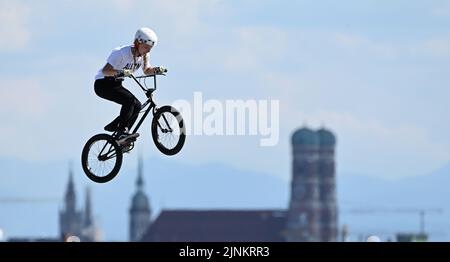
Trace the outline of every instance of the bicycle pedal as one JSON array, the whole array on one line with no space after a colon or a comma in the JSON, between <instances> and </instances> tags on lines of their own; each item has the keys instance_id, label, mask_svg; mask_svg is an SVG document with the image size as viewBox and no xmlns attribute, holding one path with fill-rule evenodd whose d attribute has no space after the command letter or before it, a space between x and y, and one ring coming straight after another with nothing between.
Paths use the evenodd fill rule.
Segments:
<instances>
[{"instance_id":1,"label":"bicycle pedal","mask_svg":"<svg viewBox=\"0 0 450 262\"><path fill-rule=\"evenodd\" d=\"M139 138L139 133L134 133L136 134L132 134L124 139L128 140L132 140L133 138L135 141L138 136Z\"/></svg>"},{"instance_id":2,"label":"bicycle pedal","mask_svg":"<svg viewBox=\"0 0 450 262\"><path fill-rule=\"evenodd\" d=\"M117 140L117 143L120 145L124 145L124 144L136 141L136 138L139 137L139 133L135 133L121 139Z\"/></svg>"}]
</instances>

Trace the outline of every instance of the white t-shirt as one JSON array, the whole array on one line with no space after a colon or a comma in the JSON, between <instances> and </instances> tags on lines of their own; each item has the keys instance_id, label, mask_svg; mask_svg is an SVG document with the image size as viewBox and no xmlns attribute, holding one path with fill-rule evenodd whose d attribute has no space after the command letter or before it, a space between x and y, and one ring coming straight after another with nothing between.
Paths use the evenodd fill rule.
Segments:
<instances>
[{"instance_id":1,"label":"white t-shirt","mask_svg":"<svg viewBox=\"0 0 450 262\"><path fill-rule=\"evenodd\" d=\"M134 61L133 55L131 51L132 45L126 46L121 46L114 49L108 57L107 62L116 70L121 70L128 69L133 72L143 66L143 57L136 57L136 61ZM105 76L102 71L103 67L99 71L95 77L95 80L104 78ZM149 55L147 52L146 57L147 67L149 67Z\"/></svg>"}]
</instances>

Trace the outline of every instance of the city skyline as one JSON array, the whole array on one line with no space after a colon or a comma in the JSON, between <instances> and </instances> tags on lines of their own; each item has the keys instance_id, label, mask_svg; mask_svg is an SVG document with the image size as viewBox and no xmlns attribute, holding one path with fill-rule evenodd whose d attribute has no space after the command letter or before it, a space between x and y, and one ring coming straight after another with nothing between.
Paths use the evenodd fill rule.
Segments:
<instances>
[{"instance_id":1,"label":"city skyline","mask_svg":"<svg viewBox=\"0 0 450 262\"><path fill-rule=\"evenodd\" d=\"M270 175L235 169L221 165L213 165L201 167L184 166L174 167L170 160L145 158L143 176L146 181L144 191L148 196L153 220L157 218L163 210L243 210L268 209L283 210L287 208L289 185L281 180L274 180ZM410 210L424 210L440 208L444 211L450 209L442 197L447 188L433 187L434 182L429 180L428 176L421 176L413 180L398 181L395 185L390 182L368 177L341 175L337 174L338 200L340 208L339 231L345 226L349 228L350 241L359 241L363 235L378 235L384 239L394 239L394 232L419 232L419 213ZM124 170L118 177L118 181L102 187L94 187L93 206L95 217L105 236L104 241L128 241L128 213L131 197L136 191L136 177L140 170L136 168ZM38 202L52 200L52 198L36 198L36 203L27 204L23 202L14 203L2 202L0 209L5 237L29 237L31 232L34 237L48 238L58 235L55 209L61 210L62 206L52 204L53 208L42 209L45 203ZM448 241L450 224L443 219L450 216L444 212L440 214L429 213L426 217L425 231L430 233L431 241ZM62 166L63 174L54 174L52 180L61 182L61 189L65 190L71 167L67 163ZM24 230L31 221L26 219L30 215L20 215L26 208L35 218L40 219L36 225L48 224L39 231L34 229ZM89 188L93 186L81 171L75 172L75 190L80 194L80 182ZM434 181L441 180L441 185L445 185L445 176L450 170L450 164L433 175ZM434 193L421 199L414 196L421 192L428 192L432 187ZM36 175L45 177L48 171L41 172L34 168ZM37 187L47 181L31 180ZM235 188L233 195L229 195L228 188ZM248 188L252 188L253 196L247 194ZM235 181L240 181L241 187L236 188ZM395 209L411 211L395 213ZM258 178L258 187L251 186ZM175 185L172 181L181 181L180 185ZM380 190L384 191L383 196L378 196ZM32 195L21 199L33 199ZM405 198L395 198L399 194ZM159 175L166 172L165 178ZM50 212L55 215L49 219ZM45 220L54 222L41 223ZM53 165L50 170L56 170ZM204 186L199 186L201 180ZM220 188L214 185L224 185ZM80 204L76 207L83 209ZM375 220L380 223L372 224ZM212 174L210 170L217 170ZM61 197L65 193L61 190ZM186 197L179 198L179 194ZM59 191L52 190L48 193ZM115 203L112 207L111 200ZM63 202L61 198L58 203Z\"/></svg>"},{"instance_id":2,"label":"city skyline","mask_svg":"<svg viewBox=\"0 0 450 262\"><path fill-rule=\"evenodd\" d=\"M147 194L144 189L143 166L142 157L139 157L136 182L136 191L131 198L131 204L129 210L129 241L218 241L318 241L333 242L337 241L337 232L336 181L334 150L335 152L336 139L333 133L326 129L320 129L316 131L304 127L295 131L292 137L292 145L293 167L289 206L287 210L251 209L209 210L162 210L153 221L150 217L152 210ZM69 171L63 206L59 211L59 236L54 238L63 241L81 241L86 242L101 241L101 230L93 217L93 210L90 189L86 190L85 206L78 210L79 206L72 167L69 167ZM172 224L180 219L184 221L180 226ZM198 230L197 234L189 234L193 229ZM9 238L13 241L19 241L15 238ZM22 237L20 241L27 241ZM235 227L242 228L236 231Z\"/></svg>"}]
</instances>

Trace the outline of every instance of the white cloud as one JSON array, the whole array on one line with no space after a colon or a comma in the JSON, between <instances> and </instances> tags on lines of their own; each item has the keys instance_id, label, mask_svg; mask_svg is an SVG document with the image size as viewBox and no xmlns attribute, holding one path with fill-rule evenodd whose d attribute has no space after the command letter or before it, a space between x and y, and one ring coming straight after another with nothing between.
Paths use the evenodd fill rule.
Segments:
<instances>
[{"instance_id":1,"label":"white cloud","mask_svg":"<svg viewBox=\"0 0 450 262\"><path fill-rule=\"evenodd\" d=\"M37 118L43 116L47 111L47 106L48 100L38 81L34 79L27 79L7 80L3 79L0 83L0 93L1 101L0 114L4 117L19 116L24 117Z\"/></svg>"},{"instance_id":2,"label":"white cloud","mask_svg":"<svg viewBox=\"0 0 450 262\"><path fill-rule=\"evenodd\" d=\"M405 65L400 57L417 58L436 56L438 51L445 56L448 46L442 37L440 41L418 40L411 42L373 43L367 38L358 35L310 32L302 32L302 45L296 50L295 59L300 67L294 72L269 72L264 75L259 86L269 93L277 95L281 102L281 124L289 130L293 130L304 123L318 127L323 124L337 132L339 142L340 169L349 172L367 173L385 177L424 174L447 162L450 157L450 145L438 137L432 137L433 130L429 123L439 124L439 120L423 119L424 111L430 114L432 118L439 104L431 108L421 108L416 106L423 103L426 98L415 98L404 93L405 90L412 93L428 88L419 83L414 83L414 79L431 78L423 83L432 84L431 74L426 71L434 68L434 64ZM368 60L379 59L381 55L398 58L395 64L389 64L389 75L386 69L374 70ZM393 123L395 116L406 122ZM440 84L444 84L448 78L442 75ZM400 117L405 110L409 113L404 119ZM417 47L414 55L408 48ZM414 119L410 115L422 115ZM319 43L315 47L310 42ZM442 128L447 128L445 124L440 124ZM332 53L338 53L334 58ZM410 110L404 109L411 106ZM350 57L347 53L354 55Z\"/></svg>"},{"instance_id":3,"label":"white cloud","mask_svg":"<svg viewBox=\"0 0 450 262\"><path fill-rule=\"evenodd\" d=\"M365 38L364 37L350 34L346 34L338 32L333 35L334 39L337 44L347 48L353 48L358 47L364 44L367 44L368 42L369 41Z\"/></svg>"},{"instance_id":4,"label":"white cloud","mask_svg":"<svg viewBox=\"0 0 450 262\"><path fill-rule=\"evenodd\" d=\"M195 34L197 29L198 30L208 25L202 21L203 16L205 16L218 13L222 4L217 0L193 0L187 1L167 0L165 1L156 1L152 4L152 8L155 8L162 16L158 19L164 19L165 23L173 25L173 29L180 33L187 34Z\"/></svg>"},{"instance_id":5,"label":"white cloud","mask_svg":"<svg viewBox=\"0 0 450 262\"><path fill-rule=\"evenodd\" d=\"M383 42L378 42L368 38L368 37L350 33L334 32L336 33L330 33L330 38L332 43L333 43L338 47L342 48L347 51L357 55L359 57L362 55L368 55L375 58L379 58L390 59L398 57L400 51L398 47L395 43Z\"/></svg>"},{"instance_id":6,"label":"white cloud","mask_svg":"<svg viewBox=\"0 0 450 262\"><path fill-rule=\"evenodd\" d=\"M434 37L425 41L421 44L419 45L417 49L422 51L421 53L431 57L446 58L450 57L450 32L447 36Z\"/></svg>"},{"instance_id":7,"label":"white cloud","mask_svg":"<svg viewBox=\"0 0 450 262\"><path fill-rule=\"evenodd\" d=\"M377 42L366 37L354 34L344 33L331 33L331 38L338 48L342 48L349 53L362 58L368 56L375 58L384 58L391 59L407 57L414 58L419 58L423 57L430 58L446 58L450 56L450 32L446 34L437 35L424 39L420 39L408 41L404 40L403 41Z\"/></svg>"},{"instance_id":8,"label":"white cloud","mask_svg":"<svg viewBox=\"0 0 450 262\"><path fill-rule=\"evenodd\" d=\"M446 6L440 6L442 7L437 7L432 9L431 12L432 15L439 17L450 17L450 6L444 7Z\"/></svg>"},{"instance_id":9,"label":"white cloud","mask_svg":"<svg viewBox=\"0 0 450 262\"><path fill-rule=\"evenodd\" d=\"M182 38L184 43L186 39L193 40L198 33L205 30L209 27L209 24L204 22L203 18L213 15L217 18L224 14L225 10L225 6L221 0L191 0L187 1L175 0L167 0L163 1L157 0L114 0L112 3L115 10L122 14L127 13L132 15L134 22L144 25L152 27L157 27L159 31L168 30L172 34L176 34L178 38ZM142 10L149 10L142 12L136 12L137 9Z\"/></svg>"},{"instance_id":10,"label":"white cloud","mask_svg":"<svg viewBox=\"0 0 450 262\"><path fill-rule=\"evenodd\" d=\"M0 4L0 52L5 52L23 49L28 45L30 38L30 32L27 26L28 18L30 11L28 7L23 4L17 2L9 1L1 1Z\"/></svg>"},{"instance_id":11,"label":"white cloud","mask_svg":"<svg viewBox=\"0 0 450 262\"><path fill-rule=\"evenodd\" d=\"M52 121L57 124L58 119L49 119L50 112L49 107L50 100L48 95L44 91L38 79L19 79L3 80L0 83L0 97L1 101L0 112L0 117L2 120L0 127L0 143L2 146L0 150L0 155L17 157L27 159L39 159L48 158L54 153L43 154L43 149L47 147L51 144L55 145L54 141L44 143L43 140L48 139L50 130L58 130L58 126L53 125Z\"/></svg>"},{"instance_id":12,"label":"white cloud","mask_svg":"<svg viewBox=\"0 0 450 262\"><path fill-rule=\"evenodd\" d=\"M272 63L282 60L288 53L287 47L289 39L287 31L275 27L263 26L255 27L240 27L235 30L232 39L226 42L225 46L227 47L224 59L224 66L226 70L234 72L248 71L256 72L263 69L268 70L273 67Z\"/></svg>"},{"instance_id":13,"label":"white cloud","mask_svg":"<svg viewBox=\"0 0 450 262\"><path fill-rule=\"evenodd\" d=\"M133 9L132 8L135 4L136 6L136 1L134 0L113 0L112 2L117 10L120 11L124 12L128 12Z\"/></svg>"}]
</instances>

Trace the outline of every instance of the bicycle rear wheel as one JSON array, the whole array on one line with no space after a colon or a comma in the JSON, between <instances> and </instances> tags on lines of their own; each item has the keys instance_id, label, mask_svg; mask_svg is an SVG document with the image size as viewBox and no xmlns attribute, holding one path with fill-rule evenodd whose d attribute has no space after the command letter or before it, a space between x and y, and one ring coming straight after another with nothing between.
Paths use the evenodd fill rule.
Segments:
<instances>
[{"instance_id":1,"label":"bicycle rear wheel","mask_svg":"<svg viewBox=\"0 0 450 262\"><path fill-rule=\"evenodd\" d=\"M164 106L158 109L153 119L151 128L153 140L156 146L163 154L170 155L174 155L178 153L182 148L184 144L186 135L185 126L181 114L174 108L170 106Z\"/></svg>"},{"instance_id":2,"label":"bicycle rear wheel","mask_svg":"<svg viewBox=\"0 0 450 262\"><path fill-rule=\"evenodd\" d=\"M82 166L84 171L88 178L97 183L105 183L113 179L118 173L122 165L123 153L120 147L112 136L105 134L98 134L89 139L85 145L82 152Z\"/></svg>"}]
</instances>

